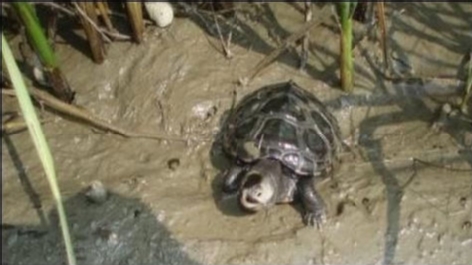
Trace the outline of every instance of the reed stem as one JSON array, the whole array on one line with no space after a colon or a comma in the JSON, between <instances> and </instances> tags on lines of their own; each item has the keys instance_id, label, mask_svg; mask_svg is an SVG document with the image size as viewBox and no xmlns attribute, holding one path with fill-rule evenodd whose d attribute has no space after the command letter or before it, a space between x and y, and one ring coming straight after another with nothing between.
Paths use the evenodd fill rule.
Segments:
<instances>
[{"instance_id":1,"label":"reed stem","mask_svg":"<svg viewBox=\"0 0 472 265\"><path fill-rule=\"evenodd\" d=\"M353 35L352 28L352 17L357 2L340 2L339 5L339 12L341 24L341 39L340 43L341 57L340 63L341 69L341 85L343 90L347 92L352 92L354 87L353 77L354 73L353 61L352 48Z\"/></svg>"},{"instance_id":2,"label":"reed stem","mask_svg":"<svg viewBox=\"0 0 472 265\"><path fill-rule=\"evenodd\" d=\"M59 217L60 226L66 249L68 264L71 265L76 265L76 260L73 248L66 216L64 207L62 201L61 194L58 186L54 164L54 160L41 127L39 120L35 111L29 94L19 69L13 56L10 48L2 32L2 54L16 94L18 99L21 111L26 122L27 127L45 172L52 193L55 201Z\"/></svg>"}]
</instances>

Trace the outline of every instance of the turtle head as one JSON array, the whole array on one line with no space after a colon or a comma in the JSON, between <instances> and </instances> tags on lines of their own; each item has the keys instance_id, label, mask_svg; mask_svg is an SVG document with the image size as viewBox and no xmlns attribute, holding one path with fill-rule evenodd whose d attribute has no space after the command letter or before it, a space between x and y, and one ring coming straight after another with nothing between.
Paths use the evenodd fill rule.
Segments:
<instances>
[{"instance_id":1,"label":"turtle head","mask_svg":"<svg viewBox=\"0 0 472 265\"><path fill-rule=\"evenodd\" d=\"M255 164L245 175L242 181L242 185L239 194L239 203L242 208L250 212L256 212L274 205L276 200L278 188L278 180L282 173L281 165L278 161L262 159Z\"/></svg>"}]
</instances>

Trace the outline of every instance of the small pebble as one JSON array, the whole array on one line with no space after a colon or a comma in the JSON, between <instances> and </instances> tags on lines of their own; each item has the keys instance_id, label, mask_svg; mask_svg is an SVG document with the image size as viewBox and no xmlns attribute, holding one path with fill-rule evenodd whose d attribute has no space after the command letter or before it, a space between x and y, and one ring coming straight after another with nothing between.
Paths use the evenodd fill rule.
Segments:
<instances>
[{"instance_id":1,"label":"small pebble","mask_svg":"<svg viewBox=\"0 0 472 265\"><path fill-rule=\"evenodd\" d=\"M106 201L108 197L108 192L100 181L94 181L89 187L89 188L85 194L88 200L94 203L100 204Z\"/></svg>"},{"instance_id":2,"label":"small pebble","mask_svg":"<svg viewBox=\"0 0 472 265\"><path fill-rule=\"evenodd\" d=\"M338 204L336 208L336 216L339 216L344 212L345 204L346 203L342 202Z\"/></svg>"},{"instance_id":3,"label":"small pebble","mask_svg":"<svg viewBox=\"0 0 472 265\"><path fill-rule=\"evenodd\" d=\"M169 169L173 170L174 172L180 165L180 159L176 158L171 158L173 159L168 160L167 164Z\"/></svg>"},{"instance_id":4,"label":"small pebble","mask_svg":"<svg viewBox=\"0 0 472 265\"><path fill-rule=\"evenodd\" d=\"M463 221L462 228L465 232L466 231L470 230L472 226L472 223L469 221L465 221L464 223Z\"/></svg>"},{"instance_id":5,"label":"small pebble","mask_svg":"<svg viewBox=\"0 0 472 265\"><path fill-rule=\"evenodd\" d=\"M464 132L464 145L469 147L472 146L472 132Z\"/></svg>"},{"instance_id":6,"label":"small pebble","mask_svg":"<svg viewBox=\"0 0 472 265\"><path fill-rule=\"evenodd\" d=\"M446 103L447 104L442 105L440 114L439 115L439 116L433 124L432 127L433 130L438 131L442 130L447 124L450 116L452 115L453 111L451 105Z\"/></svg>"},{"instance_id":7,"label":"small pebble","mask_svg":"<svg viewBox=\"0 0 472 265\"><path fill-rule=\"evenodd\" d=\"M110 245L115 246L119 243L118 239L118 235L116 233L112 232L109 236L108 238L108 242L106 242Z\"/></svg>"},{"instance_id":8,"label":"small pebble","mask_svg":"<svg viewBox=\"0 0 472 265\"><path fill-rule=\"evenodd\" d=\"M442 108L442 112L446 114L450 114L452 112L452 108L450 104L447 103L443 105Z\"/></svg>"},{"instance_id":9,"label":"small pebble","mask_svg":"<svg viewBox=\"0 0 472 265\"><path fill-rule=\"evenodd\" d=\"M206 114L205 120L207 120L214 116L217 112L217 110L218 110L216 106L212 106L208 111Z\"/></svg>"},{"instance_id":10,"label":"small pebble","mask_svg":"<svg viewBox=\"0 0 472 265\"><path fill-rule=\"evenodd\" d=\"M329 184L329 188L333 190L335 190L339 188L339 184L337 182L333 181Z\"/></svg>"}]
</instances>

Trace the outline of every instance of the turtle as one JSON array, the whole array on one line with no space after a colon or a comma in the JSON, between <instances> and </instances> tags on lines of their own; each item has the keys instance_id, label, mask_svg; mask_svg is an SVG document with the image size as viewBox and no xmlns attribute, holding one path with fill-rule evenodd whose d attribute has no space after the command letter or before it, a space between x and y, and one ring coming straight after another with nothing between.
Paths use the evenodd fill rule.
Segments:
<instances>
[{"instance_id":1,"label":"turtle","mask_svg":"<svg viewBox=\"0 0 472 265\"><path fill-rule=\"evenodd\" d=\"M222 149L231 159L231 167L223 172L223 179L222 190L224 194L237 194L238 203L242 209L247 212L254 213L281 203L292 203L298 198L302 203L304 211L303 220L306 225L319 226L326 220L325 207L323 200L314 188L315 180L325 177L331 172L341 146L339 125L336 119L324 104L311 93L301 87L293 81L288 81L267 85L258 89L244 97L237 105L233 106L222 130Z\"/></svg>"}]
</instances>

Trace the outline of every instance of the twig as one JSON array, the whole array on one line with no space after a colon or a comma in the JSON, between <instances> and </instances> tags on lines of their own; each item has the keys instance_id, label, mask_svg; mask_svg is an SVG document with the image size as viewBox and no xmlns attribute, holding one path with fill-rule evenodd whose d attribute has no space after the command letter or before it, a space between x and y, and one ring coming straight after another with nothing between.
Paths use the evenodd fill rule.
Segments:
<instances>
[{"instance_id":1,"label":"twig","mask_svg":"<svg viewBox=\"0 0 472 265\"><path fill-rule=\"evenodd\" d=\"M401 184L401 189L405 189L406 188L412 183L414 179L417 175L417 164L422 164L428 166L432 166L432 167L444 169L457 172L472 172L472 170L464 169L457 169L448 167L425 161L415 158L413 158L413 173L406 182L402 185ZM427 203L433 208L445 215L448 215L448 211L443 210L439 207L433 203L424 196L422 194L411 187L408 189L426 202Z\"/></svg>"},{"instance_id":2,"label":"twig","mask_svg":"<svg viewBox=\"0 0 472 265\"><path fill-rule=\"evenodd\" d=\"M388 49L387 38L386 24L385 13L384 3L385 2L381 1L377 3L377 10L379 25L381 32L381 36L380 41L382 49L385 69L389 70L389 64L387 52Z\"/></svg>"},{"instance_id":3,"label":"twig","mask_svg":"<svg viewBox=\"0 0 472 265\"><path fill-rule=\"evenodd\" d=\"M415 161L414 159L413 168L413 172L412 174L405 183L400 186L400 189L403 190L407 188L416 195L422 199L434 209L443 214L446 215L448 214L447 211L442 210L442 209L433 203L429 200L423 195L419 192L414 189L415 188L410 187L408 188L413 181L416 177L418 173Z\"/></svg>"},{"instance_id":4,"label":"twig","mask_svg":"<svg viewBox=\"0 0 472 265\"><path fill-rule=\"evenodd\" d=\"M127 35L120 33L113 28L109 29L105 29L96 25L94 25L96 29L102 33L119 40L127 40L131 39L131 37ZM44 5L52 7L58 9L62 11L70 16L75 17L77 16L77 14L66 8L58 4L49 2L41 2L35 3L31 2L34 4L39 5ZM124 15L120 14L115 14L111 12L107 12L107 14L109 13L112 15L119 15L123 17L125 17ZM108 22L109 18L104 19L108 27L110 26ZM99 4L103 4L101 3L96 3ZM106 15L101 14L104 16ZM101 8L100 5L99 8ZM87 20L90 21L90 19Z\"/></svg>"},{"instance_id":5,"label":"twig","mask_svg":"<svg viewBox=\"0 0 472 265\"><path fill-rule=\"evenodd\" d=\"M308 30L304 36L303 35L302 48L302 53L300 62L299 69L303 69L305 68L308 61L309 49L309 41L310 37L309 32ZM313 15L312 10L312 5L311 1L305 1L305 15L304 13L305 19L305 23L309 23L312 19Z\"/></svg>"},{"instance_id":6,"label":"twig","mask_svg":"<svg viewBox=\"0 0 472 265\"><path fill-rule=\"evenodd\" d=\"M165 130L167 128L167 124L166 120L165 113L161 100L158 99L156 103L157 107L159 110L161 117L161 127Z\"/></svg>"},{"instance_id":7,"label":"twig","mask_svg":"<svg viewBox=\"0 0 472 265\"><path fill-rule=\"evenodd\" d=\"M25 121L21 119L17 118L16 118L3 122L2 123L2 135L5 134L12 134L20 132L27 129L27 125ZM46 119L48 120L40 120L40 123L43 124L52 121L51 119Z\"/></svg>"},{"instance_id":8,"label":"twig","mask_svg":"<svg viewBox=\"0 0 472 265\"><path fill-rule=\"evenodd\" d=\"M96 2L99 12L109 32L114 32L116 31L112 24L112 23L108 15L107 8L103 2Z\"/></svg>"},{"instance_id":9,"label":"twig","mask_svg":"<svg viewBox=\"0 0 472 265\"><path fill-rule=\"evenodd\" d=\"M80 14L83 17L91 24L93 28L98 31L103 38L107 43L111 43L112 41L106 35L103 31L93 20L89 18L85 12L81 9L77 3L74 2L72 3L77 10Z\"/></svg>"},{"instance_id":10,"label":"twig","mask_svg":"<svg viewBox=\"0 0 472 265\"><path fill-rule=\"evenodd\" d=\"M224 51L225 56L227 59L231 59L233 56L229 48L230 44L231 36L231 31L227 41L226 43L224 40L220 27L214 10L213 5L211 5L213 13L213 18L216 25L217 30L220 40L222 47Z\"/></svg>"},{"instance_id":11,"label":"twig","mask_svg":"<svg viewBox=\"0 0 472 265\"><path fill-rule=\"evenodd\" d=\"M331 8L331 12L338 27L340 33L341 31L342 33L342 29L341 22L338 16L339 16L337 11L336 10L336 5L333 5Z\"/></svg>"},{"instance_id":12,"label":"twig","mask_svg":"<svg viewBox=\"0 0 472 265\"><path fill-rule=\"evenodd\" d=\"M34 3L36 2L31 2L32 4L39 5L43 5L50 6L50 7L58 9L63 12L71 16L76 16L76 14L72 11L56 3L52 2L42 2Z\"/></svg>"},{"instance_id":13,"label":"twig","mask_svg":"<svg viewBox=\"0 0 472 265\"><path fill-rule=\"evenodd\" d=\"M210 34L204 34L204 36L212 47L219 52L221 52L219 47L214 43L212 38L208 36L210 35L211 36L216 35L216 34L205 18L199 13L204 13L208 14L212 16L216 14L214 12L208 13L210 12L202 12L205 10L197 10L192 6L183 2L179 2L181 3L178 3L188 14L193 15L197 18L203 23ZM224 49L224 44L223 47Z\"/></svg>"},{"instance_id":14,"label":"twig","mask_svg":"<svg viewBox=\"0 0 472 265\"><path fill-rule=\"evenodd\" d=\"M310 30L315 27L319 25L327 19L329 12L327 12L329 4L325 4L325 6L315 14L313 15L314 19L309 23L305 24L300 30L294 33L290 36L277 48L260 61L255 67L251 69L249 73L251 73L247 81L247 83L251 82L259 73L262 70L268 66L274 61L290 46L301 38Z\"/></svg>"},{"instance_id":15,"label":"twig","mask_svg":"<svg viewBox=\"0 0 472 265\"><path fill-rule=\"evenodd\" d=\"M186 142L187 139L177 136L172 136L160 134L153 134L133 132L120 128L105 121L86 110L77 106L69 104L59 100L45 92L35 88L30 88L29 92L36 100L41 102L45 105L61 113L86 122L102 130L117 134L127 138L142 138L173 141ZM2 89L2 95L16 96L13 90Z\"/></svg>"},{"instance_id":16,"label":"twig","mask_svg":"<svg viewBox=\"0 0 472 265\"><path fill-rule=\"evenodd\" d=\"M109 36L119 40L130 40L131 38L130 36L120 33L116 31L112 31L106 30L102 28L101 27L101 31L103 31L103 33Z\"/></svg>"},{"instance_id":17,"label":"twig","mask_svg":"<svg viewBox=\"0 0 472 265\"><path fill-rule=\"evenodd\" d=\"M417 163L437 168L443 169L454 172L472 172L472 169L453 168L446 166L430 162L425 161L415 158L413 158L413 161L414 165Z\"/></svg>"}]
</instances>

